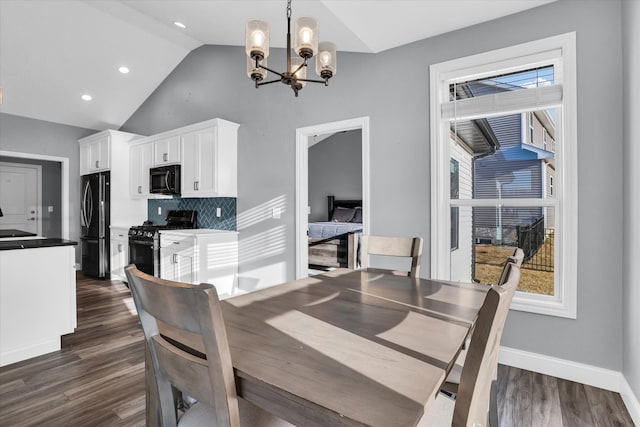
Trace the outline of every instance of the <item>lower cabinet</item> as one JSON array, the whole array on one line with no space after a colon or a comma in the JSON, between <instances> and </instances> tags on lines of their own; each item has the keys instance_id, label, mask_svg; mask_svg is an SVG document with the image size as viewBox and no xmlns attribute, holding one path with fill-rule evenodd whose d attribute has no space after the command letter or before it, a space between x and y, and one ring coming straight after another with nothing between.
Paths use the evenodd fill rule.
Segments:
<instances>
[{"instance_id":1,"label":"lower cabinet","mask_svg":"<svg viewBox=\"0 0 640 427\"><path fill-rule=\"evenodd\" d=\"M235 295L238 291L237 285L238 267L238 233L233 231L199 229L197 230L174 230L160 231L160 255L161 259L160 274L163 279L196 284L205 282L212 284L216 287L220 300Z\"/></svg>"},{"instance_id":2,"label":"lower cabinet","mask_svg":"<svg viewBox=\"0 0 640 427\"><path fill-rule=\"evenodd\" d=\"M124 227L110 227L110 266L111 270L110 272L112 280L119 280L126 281L126 277L124 269L129 264L128 237L128 228Z\"/></svg>"}]
</instances>

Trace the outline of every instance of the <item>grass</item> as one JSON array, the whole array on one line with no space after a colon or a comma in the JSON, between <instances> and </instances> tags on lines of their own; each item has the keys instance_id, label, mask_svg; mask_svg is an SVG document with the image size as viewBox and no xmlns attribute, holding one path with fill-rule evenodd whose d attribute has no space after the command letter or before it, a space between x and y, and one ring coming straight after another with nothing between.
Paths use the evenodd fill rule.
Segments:
<instances>
[{"instance_id":1,"label":"grass","mask_svg":"<svg viewBox=\"0 0 640 427\"><path fill-rule=\"evenodd\" d=\"M514 248L511 246L504 246L485 244L478 244L476 247L476 254L475 277L482 283L497 283L500 277L503 267L504 260L513 253ZM523 264L521 271L521 277L518 289L522 291L547 295L554 295L554 271L540 271L527 268L527 264L532 263L536 261L536 255L530 260ZM541 250L550 250L553 255L553 238L549 238L545 243Z\"/></svg>"}]
</instances>

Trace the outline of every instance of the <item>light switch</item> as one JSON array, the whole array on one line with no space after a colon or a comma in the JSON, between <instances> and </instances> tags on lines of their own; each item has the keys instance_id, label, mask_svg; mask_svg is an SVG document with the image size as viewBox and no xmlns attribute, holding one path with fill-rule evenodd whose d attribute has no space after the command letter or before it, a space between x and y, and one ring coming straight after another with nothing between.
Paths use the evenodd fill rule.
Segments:
<instances>
[{"instance_id":1,"label":"light switch","mask_svg":"<svg viewBox=\"0 0 640 427\"><path fill-rule=\"evenodd\" d=\"M47 208L49 213L50 213L54 212L54 207L52 206L48 206L48 208Z\"/></svg>"},{"instance_id":2,"label":"light switch","mask_svg":"<svg viewBox=\"0 0 640 427\"><path fill-rule=\"evenodd\" d=\"M272 218L277 219L279 219L281 216L281 208L277 207L276 207L272 209Z\"/></svg>"},{"instance_id":3,"label":"light switch","mask_svg":"<svg viewBox=\"0 0 640 427\"><path fill-rule=\"evenodd\" d=\"M217 208L216 209L216 217L219 217L217 218L221 217L221 208L219 207Z\"/></svg>"},{"instance_id":4,"label":"light switch","mask_svg":"<svg viewBox=\"0 0 640 427\"><path fill-rule=\"evenodd\" d=\"M159 206L157 209L157 213L158 215L162 215L162 207Z\"/></svg>"}]
</instances>

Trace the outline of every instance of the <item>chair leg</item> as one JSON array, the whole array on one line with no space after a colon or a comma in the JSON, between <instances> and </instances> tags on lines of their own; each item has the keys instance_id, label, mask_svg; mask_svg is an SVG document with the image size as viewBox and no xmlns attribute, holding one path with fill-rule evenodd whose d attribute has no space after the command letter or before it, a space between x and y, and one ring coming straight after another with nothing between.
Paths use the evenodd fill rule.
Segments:
<instances>
[{"instance_id":1,"label":"chair leg","mask_svg":"<svg viewBox=\"0 0 640 427\"><path fill-rule=\"evenodd\" d=\"M498 421L497 398L497 381L493 380L491 384L490 394L489 413L489 421L488 425L492 427L499 427Z\"/></svg>"}]
</instances>

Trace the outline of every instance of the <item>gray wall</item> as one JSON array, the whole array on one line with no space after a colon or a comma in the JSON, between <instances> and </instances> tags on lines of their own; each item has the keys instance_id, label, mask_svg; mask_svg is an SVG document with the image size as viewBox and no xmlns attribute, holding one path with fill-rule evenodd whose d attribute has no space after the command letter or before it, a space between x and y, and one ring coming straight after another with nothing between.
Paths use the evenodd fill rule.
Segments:
<instances>
[{"instance_id":1,"label":"gray wall","mask_svg":"<svg viewBox=\"0 0 640 427\"><path fill-rule=\"evenodd\" d=\"M97 132L93 130L60 124L0 113L0 150L69 158L69 219L70 223L69 234L70 239L78 241L80 229L79 212L80 185L79 168L79 150L78 139ZM80 263L79 248L76 245L76 261Z\"/></svg>"},{"instance_id":2,"label":"gray wall","mask_svg":"<svg viewBox=\"0 0 640 427\"><path fill-rule=\"evenodd\" d=\"M358 129L335 134L310 147L308 154L308 198L311 211L308 222L328 221L327 195L333 195L338 199L362 199L362 131Z\"/></svg>"},{"instance_id":3,"label":"gray wall","mask_svg":"<svg viewBox=\"0 0 640 427\"><path fill-rule=\"evenodd\" d=\"M276 84L255 90L246 76L243 47L206 46L193 50L122 128L128 131L147 135L218 116L239 123L239 169L238 228L240 232L240 274L258 283L268 270L271 283L295 278L294 204L295 190L295 128L368 115L370 119L371 233L421 236L429 241L430 206L429 161L429 65L452 59L572 31L577 31L579 186L578 318L573 320L512 311L502 340L505 346L620 371L622 367L622 108L621 1L561 1L377 54L340 53L338 72L327 87L309 84L296 99L288 89ZM270 218L268 207L279 202L286 209L281 219ZM279 68L284 61L282 50L275 50L270 57L269 66ZM423 275L429 275L429 245L425 247ZM593 170L606 170L608 175L594 174ZM398 206L402 206L402 221L398 221Z\"/></svg>"},{"instance_id":4,"label":"gray wall","mask_svg":"<svg viewBox=\"0 0 640 427\"><path fill-rule=\"evenodd\" d=\"M0 156L0 162L7 162L23 164L38 165L42 167L41 176L42 184L42 236L49 237L61 237L61 185L61 163L59 162L33 160L29 159ZM48 211L49 206L53 207L53 213Z\"/></svg>"},{"instance_id":5,"label":"gray wall","mask_svg":"<svg viewBox=\"0 0 640 427\"><path fill-rule=\"evenodd\" d=\"M640 224L638 220L640 216L640 169L638 165L640 158L640 89L638 78L640 74L640 1L625 0L622 4L623 29L624 83L624 174L624 215L623 226L624 232L623 255L623 300L624 304L623 325L623 373L636 397L640 398L640 274L636 263L640 258Z\"/></svg>"}]
</instances>

